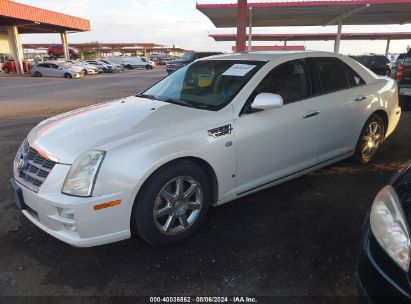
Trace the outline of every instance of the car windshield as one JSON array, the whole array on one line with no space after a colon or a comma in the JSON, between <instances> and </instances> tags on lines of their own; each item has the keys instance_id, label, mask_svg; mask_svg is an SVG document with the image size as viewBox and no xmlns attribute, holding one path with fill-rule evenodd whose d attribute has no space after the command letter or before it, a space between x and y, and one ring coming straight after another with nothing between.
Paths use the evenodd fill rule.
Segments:
<instances>
[{"instance_id":1,"label":"car windshield","mask_svg":"<svg viewBox=\"0 0 411 304\"><path fill-rule=\"evenodd\" d=\"M193 53L185 53L179 58L184 59L190 60L194 58L195 54Z\"/></svg>"},{"instance_id":2,"label":"car windshield","mask_svg":"<svg viewBox=\"0 0 411 304\"><path fill-rule=\"evenodd\" d=\"M185 66L159 82L138 96L145 97L167 102L174 103L197 108L216 111L222 108L230 102L238 93L241 89L265 63L264 61L246 61L224 60L206 60L202 61L198 61L190 65Z\"/></svg>"}]
</instances>

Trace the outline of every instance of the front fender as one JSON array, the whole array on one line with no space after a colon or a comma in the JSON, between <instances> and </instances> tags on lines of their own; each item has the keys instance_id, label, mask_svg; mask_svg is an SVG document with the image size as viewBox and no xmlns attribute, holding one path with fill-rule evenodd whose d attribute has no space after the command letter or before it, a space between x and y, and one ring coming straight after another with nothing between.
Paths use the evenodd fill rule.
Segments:
<instances>
[{"instance_id":1,"label":"front fender","mask_svg":"<svg viewBox=\"0 0 411 304\"><path fill-rule=\"evenodd\" d=\"M227 193L235 187L235 174L236 170L235 151L235 134L233 133L216 138L208 135L207 130L202 130L143 146L129 145L107 152L96 182L93 195L97 196L116 192L125 191L129 193L129 202L133 202L139 190L148 177L161 167L169 162L182 158L193 157L201 159L208 163L213 169L217 178L219 192L217 197L222 198ZM226 143L231 142L231 145Z\"/></svg>"}]
</instances>

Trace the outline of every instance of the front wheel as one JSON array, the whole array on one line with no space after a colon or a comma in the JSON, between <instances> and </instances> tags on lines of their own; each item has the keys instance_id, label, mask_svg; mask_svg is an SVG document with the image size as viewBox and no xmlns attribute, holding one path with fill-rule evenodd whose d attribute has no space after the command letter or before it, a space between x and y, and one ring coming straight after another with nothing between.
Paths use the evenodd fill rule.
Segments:
<instances>
[{"instance_id":1,"label":"front wheel","mask_svg":"<svg viewBox=\"0 0 411 304\"><path fill-rule=\"evenodd\" d=\"M362 131L357 143L356 149L354 154L353 159L356 163L365 164L369 163L373 159L381 145L384 139L385 133L385 126L383 121L381 117L377 115L373 114L367 121Z\"/></svg>"},{"instance_id":2,"label":"front wheel","mask_svg":"<svg viewBox=\"0 0 411 304\"><path fill-rule=\"evenodd\" d=\"M72 79L72 75L70 73L66 73L65 75L64 73L64 78L70 79L71 77Z\"/></svg>"},{"instance_id":3,"label":"front wheel","mask_svg":"<svg viewBox=\"0 0 411 304\"><path fill-rule=\"evenodd\" d=\"M10 73L10 70L7 68L3 68L3 72L8 73Z\"/></svg>"},{"instance_id":4,"label":"front wheel","mask_svg":"<svg viewBox=\"0 0 411 304\"><path fill-rule=\"evenodd\" d=\"M210 186L206 175L202 169L194 163L187 161L182 161L164 167L155 173L147 180L135 202L132 213L131 222L131 230L139 235L148 242L156 246L164 246L173 244L182 241L191 235L198 229L205 218L209 207L210 197Z\"/></svg>"}]
</instances>

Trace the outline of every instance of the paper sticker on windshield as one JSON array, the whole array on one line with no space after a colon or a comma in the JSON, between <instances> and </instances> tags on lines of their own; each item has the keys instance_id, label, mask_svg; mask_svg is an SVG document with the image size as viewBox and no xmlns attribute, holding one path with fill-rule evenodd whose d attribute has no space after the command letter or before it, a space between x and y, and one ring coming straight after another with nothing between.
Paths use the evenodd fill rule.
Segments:
<instances>
[{"instance_id":1,"label":"paper sticker on windshield","mask_svg":"<svg viewBox=\"0 0 411 304\"><path fill-rule=\"evenodd\" d=\"M254 68L256 67L256 65L240 64L235 64L228 69L221 75L226 76L240 76L240 77L244 76L250 71Z\"/></svg>"}]
</instances>

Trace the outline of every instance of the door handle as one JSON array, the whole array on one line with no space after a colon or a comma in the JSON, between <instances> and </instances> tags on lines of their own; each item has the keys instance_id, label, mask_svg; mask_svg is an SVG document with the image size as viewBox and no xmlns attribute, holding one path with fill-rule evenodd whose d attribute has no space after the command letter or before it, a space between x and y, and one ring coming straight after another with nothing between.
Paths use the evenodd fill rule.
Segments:
<instances>
[{"instance_id":1,"label":"door handle","mask_svg":"<svg viewBox=\"0 0 411 304\"><path fill-rule=\"evenodd\" d=\"M303 115L303 119L304 119L316 116L320 114L320 111L315 111L311 113L304 116Z\"/></svg>"},{"instance_id":2,"label":"door handle","mask_svg":"<svg viewBox=\"0 0 411 304\"><path fill-rule=\"evenodd\" d=\"M366 96L360 95L356 97L355 100L355 101L360 102L366 99Z\"/></svg>"}]
</instances>

